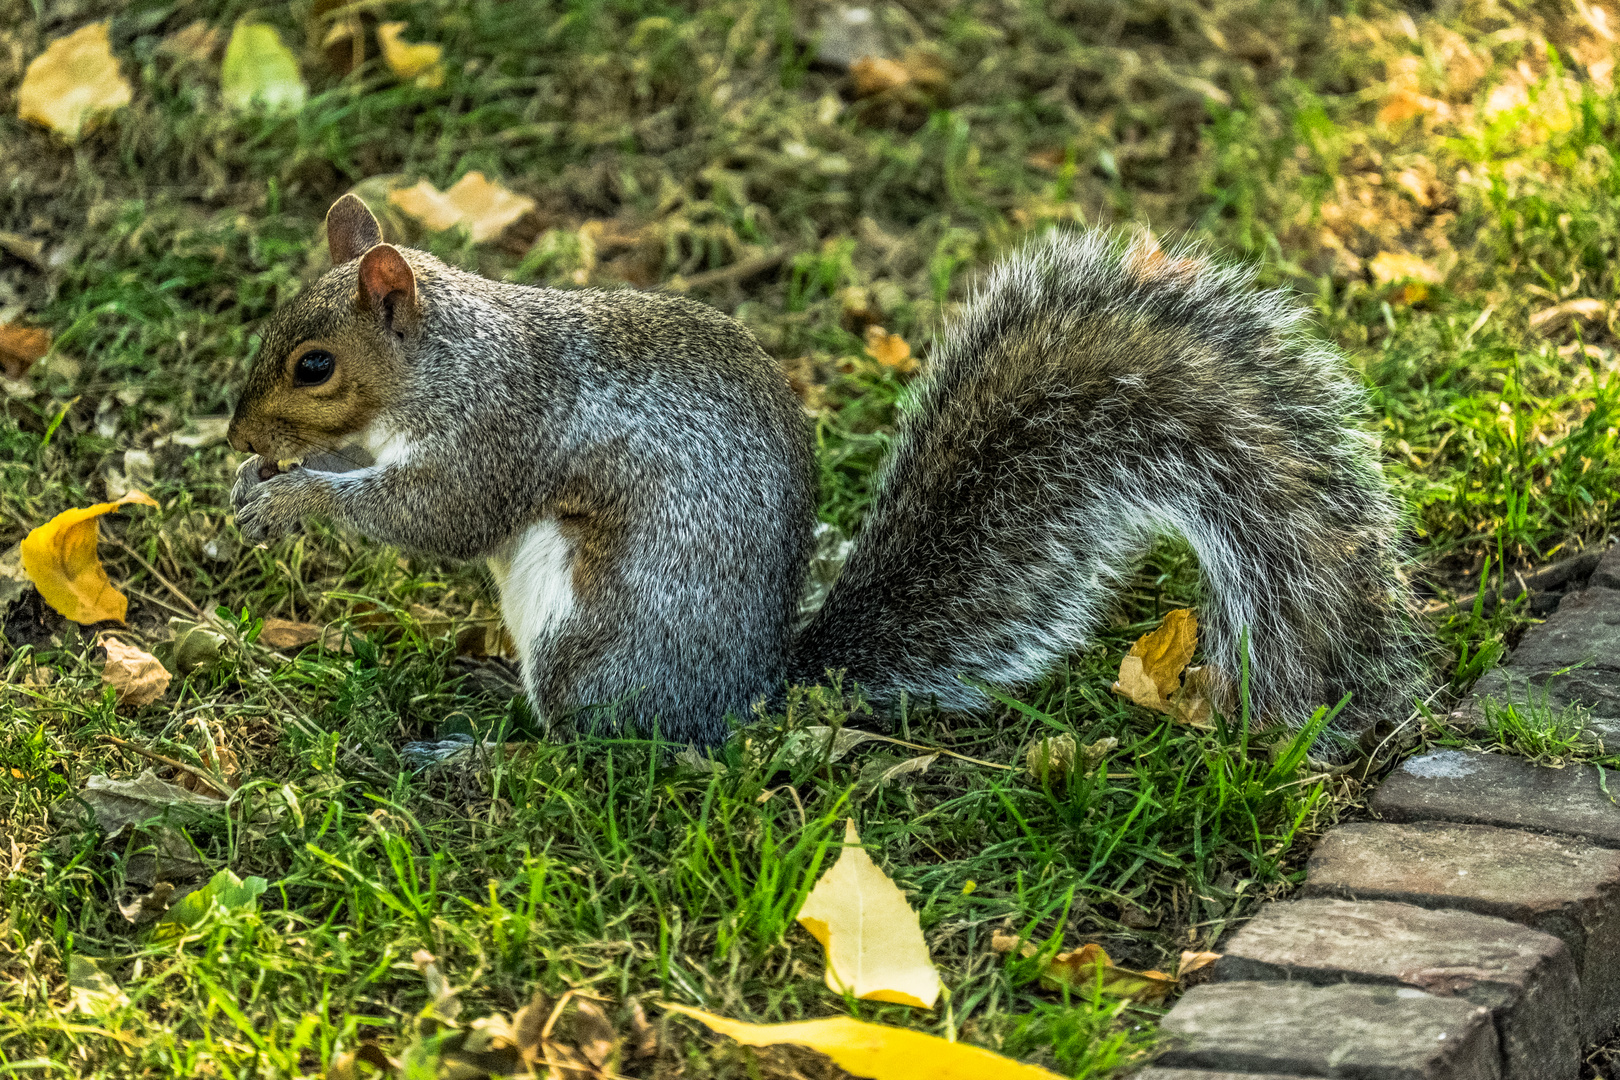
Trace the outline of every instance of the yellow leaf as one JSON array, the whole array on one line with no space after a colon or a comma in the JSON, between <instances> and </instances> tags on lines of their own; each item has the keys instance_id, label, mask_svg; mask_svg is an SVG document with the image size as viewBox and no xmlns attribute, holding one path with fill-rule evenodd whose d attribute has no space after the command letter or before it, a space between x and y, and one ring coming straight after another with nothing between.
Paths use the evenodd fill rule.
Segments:
<instances>
[{"instance_id":1,"label":"yellow leaf","mask_svg":"<svg viewBox=\"0 0 1620 1080\"><path fill-rule=\"evenodd\" d=\"M1048 989L1060 989L1065 987L1081 993L1100 985L1101 993L1148 1002L1162 1001L1177 985L1177 980L1157 971L1137 972L1113 966L1110 958L1100 945L1088 944L1077 950L1057 954L1046 966L1041 975L1042 985Z\"/></svg>"},{"instance_id":2,"label":"yellow leaf","mask_svg":"<svg viewBox=\"0 0 1620 1080\"><path fill-rule=\"evenodd\" d=\"M138 647L128 645L108 637L102 643L109 657L103 671L103 681L114 688L119 704L140 707L155 701L163 696L171 680L170 674L154 656Z\"/></svg>"},{"instance_id":3,"label":"yellow leaf","mask_svg":"<svg viewBox=\"0 0 1620 1080\"><path fill-rule=\"evenodd\" d=\"M301 78L296 58L282 42L275 28L267 24L238 22L226 47L221 76L221 94L227 105L244 112L253 108L296 110L304 104L308 91Z\"/></svg>"},{"instance_id":4,"label":"yellow leaf","mask_svg":"<svg viewBox=\"0 0 1620 1080\"><path fill-rule=\"evenodd\" d=\"M904 86L912 81L912 73L904 64L884 57L869 56L857 59L850 67L850 75L855 96L859 98L868 97Z\"/></svg>"},{"instance_id":5,"label":"yellow leaf","mask_svg":"<svg viewBox=\"0 0 1620 1080\"><path fill-rule=\"evenodd\" d=\"M1177 970L1177 979L1184 979L1187 975L1204 968L1221 958L1222 954L1214 952L1204 952L1184 951L1181 955Z\"/></svg>"},{"instance_id":6,"label":"yellow leaf","mask_svg":"<svg viewBox=\"0 0 1620 1080\"><path fill-rule=\"evenodd\" d=\"M482 242L498 236L503 230L535 207L535 200L514 193L495 183L489 182L481 172L471 171L449 189L441 192L425 179L411 187L390 192L387 200L430 230L441 231L460 225L466 227L473 241Z\"/></svg>"},{"instance_id":7,"label":"yellow leaf","mask_svg":"<svg viewBox=\"0 0 1620 1080\"><path fill-rule=\"evenodd\" d=\"M140 491L130 491L116 501L65 511L27 535L19 545L23 569L48 604L66 618L83 625L110 620L122 622L127 611L128 599L113 586L96 555L99 517L132 502L157 507L158 502Z\"/></svg>"},{"instance_id":8,"label":"yellow leaf","mask_svg":"<svg viewBox=\"0 0 1620 1080\"><path fill-rule=\"evenodd\" d=\"M385 62L394 75L401 79L415 79L418 86L430 89L442 86L444 72L441 62L442 48L438 44L404 42L401 36L407 24L403 22L386 22L377 26L377 34Z\"/></svg>"},{"instance_id":9,"label":"yellow leaf","mask_svg":"<svg viewBox=\"0 0 1620 1080\"><path fill-rule=\"evenodd\" d=\"M1441 284L1444 280L1444 273L1417 256L1408 253L1380 252L1370 260L1369 266L1377 283L1384 284L1405 280L1434 284Z\"/></svg>"},{"instance_id":10,"label":"yellow leaf","mask_svg":"<svg viewBox=\"0 0 1620 1080\"><path fill-rule=\"evenodd\" d=\"M843 852L810 892L796 918L825 948L827 960L825 978L827 986L836 993L852 992L857 998L885 1001L932 1008L941 990L938 973L931 961L918 919L898 887L877 867L861 846L853 820L847 821Z\"/></svg>"},{"instance_id":11,"label":"yellow leaf","mask_svg":"<svg viewBox=\"0 0 1620 1080\"><path fill-rule=\"evenodd\" d=\"M320 640L324 632L321 626L276 618L265 618L257 639L258 643L272 649L286 649L297 648Z\"/></svg>"},{"instance_id":12,"label":"yellow leaf","mask_svg":"<svg viewBox=\"0 0 1620 1080\"><path fill-rule=\"evenodd\" d=\"M86 122L95 115L127 105L132 99L132 88L112 54L108 36L108 21L86 25L72 34L53 40L43 53L30 62L18 91L18 117L42 124L71 141L78 138Z\"/></svg>"},{"instance_id":13,"label":"yellow leaf","mask_svg":"<svg viewBox=\"0 0 1620 1080\"><path fill-rule=\"evenodd\" d=\"M915 1031L840 1017L792 1023L758 1025L732 1020L681 1005L665 1004L664 1009L693 1018L719 1033L748 1046L797 1045L822 1053L839 1067L856 1076L884 1080L1056 1080L1058 1075L1036 1066L1024 1064L982 1048Z\"/></svg>"},{"instance_id":14,"label":"yellow leaf","mask_svg":"<svg viewBox=\"0 0 1620 1080\"><path fill-rule=\"evenodd\" d=\"M882 326L873 325L868 327L865 337L865 348L870 355L881 363L902 373L909 373L917 369L919 363L912 355L911 347L900 335L888 333Z\"/></svg>"}]
</instances>

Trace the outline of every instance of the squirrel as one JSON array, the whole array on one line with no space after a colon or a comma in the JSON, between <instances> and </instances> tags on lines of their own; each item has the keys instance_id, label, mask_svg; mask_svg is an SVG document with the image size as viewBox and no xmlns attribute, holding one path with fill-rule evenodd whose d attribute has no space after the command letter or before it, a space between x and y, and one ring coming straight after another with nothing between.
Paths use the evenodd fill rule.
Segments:
<instances>
[{"instance_id":1,"label":"squirrel","mask_svg":"<svg viewBox=\"0 0 1620 1080\"><path fill-rule=\"evenodd\" d=\"M901 416L858 543L823 606L801 627L797 615L816 523L817 473L807 418L779 367L737 320L681 295L630 290L561 290L494 282L384 241L375 217L352 193L331 206L326 224L332 267L270 317L229 427L229 445L248 454L231 493L238 527L250 542L281 537L313 515L407 550L456 559L488 559L532 707L547 725L596 705L676 743L719 744L755 704L840 671L876 707L934 699L942 709L981 712L993 703L976 684L1016 687L1036 681L1088 642L1156 537L1179 533L1195 552L1204 582L1203 644L1208 661L1234 677L1245 665L1251 716L1297 727L1318 707L1351 698L1317 746L1334 757L1381 718L1404 719L1423 674L1407 589L1399 573L1401 512L1381 471L1375 438L1356 426L1364 395L1338 351L1304 333L1305 311L1283 291L1257 291L1252 272L1101 231L1053 231L995 267L936 347ZM375 463L340 473L314 467L313 455L359 441Z\"/></svg>"}]
</instances>

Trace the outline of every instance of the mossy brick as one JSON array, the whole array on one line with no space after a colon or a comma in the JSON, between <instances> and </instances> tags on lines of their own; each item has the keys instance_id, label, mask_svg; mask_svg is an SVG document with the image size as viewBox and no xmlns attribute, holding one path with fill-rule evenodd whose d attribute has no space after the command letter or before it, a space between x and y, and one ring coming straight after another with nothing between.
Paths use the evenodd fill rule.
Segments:
<instances>
[{"instance_id":1,"label":"mossy brick","mask_svg":"<svg viewBox=\"0 0 1620 1080\"><path fill-rule=\"evenodd\" d=\"M1347 984L1317 986L1304 982L1244 981L1209 983L1192 988L1161 1021L1160 1032L1163 1049L1156 1063L1165 1067L1368 1080L1501 1080L1500 1057L1496 1032L1489 1009L1455 997L1441 997L1408 987Z\"/></svg>"},{"instance_id":2,"label":"mossy brick","mask_svg":"<svg viewBox=\"0 0 1620 1080\"><path fill-rule=\"evenodd\" d=\"M1485 700L1559 710L1577 706L1585 712L1591 730L1610 747L1620 746L1620 591L1600 584L1616 578L1616 562L1607 555L1592 578L1600 585L1566 597L1545 622L1528 630L1507 663L1483 676L1456 717L1474 725L1485 721Z\"/></svg>"},{"instance_id":3,"label":"mossy brick","mask_svg":"<svg viewBox=\"0 0 1620 1080\"><path fill-rule=\"evenodd\" d=\"M1374 793L1370 806L1383 819L1402 822L1433 821L1483 824L1584 837L1603 847L1620 848L1620 809L1604 791L1610 777L1589 764L1555 769L1536 765L1522 758L1464 750L1443 750L1408 759ZM1612 790L1620 795L1620 775L1615 775Z\"/></svg>"},{"instance_id":4,"label":"mossy brick","mask_svg":"<svg viewBox=\"0 0 1620 1080\"><path fill-rule=\"evenodd\" d=\"M1568 947L1580 980L1581 1039L1589 1043L1607 1035L1620 1019L1620 853L1581 841L1483 825L1421 822L1413 823L1362 823L1340 826L1323 837L1312 854L1301 896L1393 901L1433 909L1458 909L1508 920L1557 937Z\"/></svg>"},{"instance_id":5,"label":"mossy brick","mask_svg":"<svg viewBox=\"0 0 1620 1080\"><path fill-rule=\"evenodd\" d=\"M1490 1009L1502 1049L1504 1080L1560 1080L1578 1075L1581 1045L1578 1030L1579 984L1570 950L1559 938L1503 919L1458 910L1432 910L1401 903L1321 898L1263 905L1256 917L1228 940L1214 971L1219 981L1296 980L1321 985L1349 982L1411 986L1439 996L1456 997Z\"/></svg>"}]
</instances>

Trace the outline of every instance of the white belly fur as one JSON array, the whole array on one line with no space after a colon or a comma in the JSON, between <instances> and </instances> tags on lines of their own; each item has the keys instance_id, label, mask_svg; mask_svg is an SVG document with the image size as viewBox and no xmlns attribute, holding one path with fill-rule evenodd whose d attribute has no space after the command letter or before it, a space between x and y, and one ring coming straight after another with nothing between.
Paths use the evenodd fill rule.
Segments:
<instances>
[{"instance_id":1,"label":"white belly fur","mask_svg":"<svg viewBox=\"0 0 1620 1080\"><path fill-rule=\"evenodd\" d=\"M535 674L532 670L536 643L558 635L573 612L575 601L572 576L572 550L554 520L543 520L530 527L500 556L491 557L488 562L500 593L503 619L517 647L525 683L532 691L535 685Z\"/></svg>"}]
</instances>

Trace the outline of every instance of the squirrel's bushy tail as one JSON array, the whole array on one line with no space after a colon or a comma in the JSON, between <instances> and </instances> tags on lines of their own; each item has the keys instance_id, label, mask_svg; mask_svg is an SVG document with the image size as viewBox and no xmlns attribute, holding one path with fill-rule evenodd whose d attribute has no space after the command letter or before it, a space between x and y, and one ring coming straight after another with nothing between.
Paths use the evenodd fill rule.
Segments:
<instances>
[{"instance_id":1,"label":"squirrel's bushy tail","mask_svg":"<svg viewBox=\"0 0 1620 1080\"><path fill-rule=\"evenodd\" d=\"M1318 706L1355 695L1336 727L1345 735L1407 715L1419 672L1404 588L1396 572L1400 515L1379 468L1375 439L1355 426L1364 401L1338 353L1302 333L1303 309L1281 291L1256 291L1249 272L1211 265L1196 255L1094 233L1050 235L998 267L935 353L899 430L867 522L834 591L796 642L789 677L810 683L841 669L874 701L892 703L902 692L955 709L982 709L987 699L958 676L1006 687L1029 683L1086 643L1156 535L1178 533L1194 548L1204 577L1200 635L1207 660L1237 677L1242 633L1248 630L1252 714L1267 722L1300 723Z\"/></svg>"}]
</instances>

